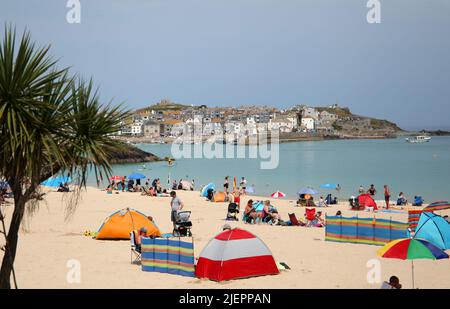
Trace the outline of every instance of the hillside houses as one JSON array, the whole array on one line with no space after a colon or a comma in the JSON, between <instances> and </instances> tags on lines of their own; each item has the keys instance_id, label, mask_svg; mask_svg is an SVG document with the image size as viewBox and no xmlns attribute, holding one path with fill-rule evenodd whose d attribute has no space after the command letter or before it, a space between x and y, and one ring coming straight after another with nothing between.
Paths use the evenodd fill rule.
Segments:
<instances>
[{"instance_id":1,"label":"hillside houses","mask_svg":"<svg viewBox=\"0 0 450 309\"><path fill-rule=\"evenodd\" d=\"M374 126L383 122L372 122L370 118L353 115L348 108L342 108L335 104L325 107L313 107L302 105L283 110L270 107L258 106L224 107L191 106L178 104L163 99L160 103L138 110L123 122L120 134L126 136L142 137L156 140L165 137L175 137L185 134L206 137L221 134L235 135L235 137L252 136L265 131L277 130L281 133L293 133L298 132L304 134L339 134L339 132L369 131L382 130Z\"/></svg>"}]
</instances>

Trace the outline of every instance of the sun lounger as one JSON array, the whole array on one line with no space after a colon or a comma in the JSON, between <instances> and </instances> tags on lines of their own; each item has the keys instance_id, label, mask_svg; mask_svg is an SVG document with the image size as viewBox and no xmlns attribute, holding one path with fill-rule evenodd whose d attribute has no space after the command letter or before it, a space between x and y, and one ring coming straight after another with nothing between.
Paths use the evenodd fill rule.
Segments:
<instances>
[{"instance_id":1,"label":"sun lounger","mask_svg":"<svg viewBox=\"0 0 450 309\"><path fill-rule=\"evenodd\" d=\"M288 215L292 226L305 226L305 223L304 223L300 221L296 218L295 213L289 213Z\"/></svg>"}]
</instances>

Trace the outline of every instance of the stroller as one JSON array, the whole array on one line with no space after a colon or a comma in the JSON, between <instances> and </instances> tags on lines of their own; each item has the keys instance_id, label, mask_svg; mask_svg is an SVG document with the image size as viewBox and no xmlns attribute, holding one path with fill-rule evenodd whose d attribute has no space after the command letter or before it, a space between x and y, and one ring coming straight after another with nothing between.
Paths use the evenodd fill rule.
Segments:
<instances>
[{"instance_id":1,"label":"stroller","mask_svg":"<svg viewBox=\"0 0 450 309\"><path fill-rule=\"evenodd\" d=\"M239 212L238 205L235 203L230 203L228 206L228 210L226 220L233 221L239 221L239 218L238 220L237 215Z\"/></svg>"},{"instance_id":2,"label":"stroller","mask_svg":"<svg viewBox=\"0 0 450 309\"><path fill-rule=\"evenodd\" d=\"M192 236L191 230L192 224L190 220L191 211L182 211L177 214L175 223L176 227L173 231L173 236L177 237L184 236Z\"/></svg>"}]
</instances>

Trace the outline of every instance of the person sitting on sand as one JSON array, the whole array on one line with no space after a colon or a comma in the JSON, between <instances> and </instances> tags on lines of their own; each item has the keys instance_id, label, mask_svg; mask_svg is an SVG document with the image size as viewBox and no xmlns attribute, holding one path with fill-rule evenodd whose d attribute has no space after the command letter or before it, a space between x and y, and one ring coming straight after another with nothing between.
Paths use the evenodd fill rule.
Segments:
<instances>
[{"instance_id":1,"label":"person sitting on sand","mask_svg":"<svg viewBox=\"0 0 450 309\"><path fill-rule=\"evenodd\" d=\"M342 212L340 210L338 211L337 211L335 216L342 216Z\"/></svg>"},{"instance_id":2,"label":"person sitting on sand","mask_svg":"<svg viewBox=\"0 0 450 309\"><path fill-rule=\"evenodd\" d=\"M280 220L280 216L275 208L271 208L270 202L271 201L268 200L264 201L263 216L263 222L268 222L272 220L273 224L275 224Z\"/></svg>"},{"instance_id":3,"label":"person sitting on sand","mask_svg":"<svg viewBox=\"0 0 450 309\"><path fill-rule=\"evenodd\" d=\"M129 192L134 192L134 180L130 179L128 181L127 187Z\"/></svg>"},{"instance_id":4,"label":"person sitting on sand","mask_svg":"<svg viewBox=\"0 0 450 309\"><path fill-rule=\"evenodd\" d=\"M178 186L177 181L175 180L173 180L172 184L172 188L170 189L174 190L177 190Z\"/></svg>"},{"instance_id":5,"label":"person sitting on sand","mask_svg":"<svg viewBox=\"0 0 450 309\"><path fill-rule=\"evenodd\" d=\"M318 202L318 207L328 207L328 205L324 199L323 196L320 196L319 203Z\"/></svg>"},{"instance_id":6,"label":"person sitting on sand","mask_svg":"<svg viewBox=\"0 0 450 309\"><path fill-rule=\"evenodd\" d=\"M314 226L317 227L321 227L325 226L325 221L322 217L322 213L323 212L319 211L315 214L314 218L311 223L313 227Z\"/></svg>"},{"instance_id":7,"label":"person sitting on sand","mask_svg":"<svg viewBox=\"0 0 450 309\"><path fill-rule=\"evenodd\" d=\"M248 217L247 218L246 222L249 223L255 222L260 216L253 207L253 200L248 200L248 201L244 211L244 217Z\"/></svg>"},{"instance_id":8,"label":"person sitting on sand","mask_svg":"<svg viewBox=\"0 0 450 309\"><path fill-rule=\"evenodd\" d=\"M149 192L150 196L152 196L153 197L157 195L154 187L150 187Z\"/></svg>"},{"instance_id":9,"label":"person sitting on sand","mask_svg":"<svg viewBox=\"0 0 450 309\"><path fill-rule=\"evenodd\" d=\"M58 188L57 191L58 192L68 192L70 191L67 185L67 184L60 183Z\"/></svg>"},{"instance_id":10,"label":"person sitting on sand","mask_svg":"<svg viewBox=\"0 0 450 309\"><path fill-rule=\"evenodd\" d=\"M399 281L399 278L396 276L391 276L389 280L389 282L384 281L382 284L381 289L401 289L402 287L402 286Z\"/></svg>"},{"instance_id":11,"label":"person sitting on sand","mask_svg":"<svg viewBox=\"0 0 450 309\"><path fill-rule=\"evenodd\" d=\"M141 227L139 231L135 230L134 232L135 238L136 251L139 252L141 252L142 237L148 237L147 233L148 233L147 229L145 227Z\"/></svg>"},{"instance_id":12,"label":"person sitting on sand","mask_svg":"<svg viewBox=\"0 0 450 309\"><path fill-rule=\"evenodd\" d=\"M400 193L397 199L397 205L402 206L407 205L407 201L403 193L404 192L400 192Z\"/></svg>"},{"instance_id":13,"label":"person sitting on sand","mask_svg":"<svg viewBox=\"0 0 450 309\"><path fill-rule=\"evenodd\" d=\"M162 193L162 188L161 183L159 178L158 177L156 184L156 192L158 193Z\"/></svg>"}]
</instances>

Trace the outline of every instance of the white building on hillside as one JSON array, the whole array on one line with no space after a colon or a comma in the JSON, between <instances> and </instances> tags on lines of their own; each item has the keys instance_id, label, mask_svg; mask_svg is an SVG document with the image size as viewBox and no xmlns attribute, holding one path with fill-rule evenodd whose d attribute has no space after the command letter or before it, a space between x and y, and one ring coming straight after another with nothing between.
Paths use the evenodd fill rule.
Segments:
<instances>
[{"instance_id":1,"label":"white building on hillside","mask_svg":"<svg viewBox=\"0 0 450 309\"><path fill-rule=\"evenodd\" d=\"M301 125L302 131L313 131L315 128L315 120L312 118L302 118L301 121Z\"/></svg>"}]
</instances>

